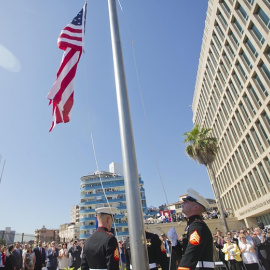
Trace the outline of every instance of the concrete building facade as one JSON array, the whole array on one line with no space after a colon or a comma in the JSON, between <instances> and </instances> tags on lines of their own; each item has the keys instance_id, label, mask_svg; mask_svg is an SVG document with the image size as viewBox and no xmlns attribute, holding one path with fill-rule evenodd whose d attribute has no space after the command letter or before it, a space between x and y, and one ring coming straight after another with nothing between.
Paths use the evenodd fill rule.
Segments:
<instances>
[{"instance_id":1,"label":"concrete building facade","mask_svg":"<svg viewBox=\"0 0 270 270\"><path fill-rule=\"evenodd\" d=\"M96 217L95 210L96 208L109 206L117 208L117 212L114 218L118 238L126 237L128 234L128 225L125 190L124 181L124 176L116 173L113 171L108 172L104 171L99 171L81 178L81 204L80 215L80 239L86 239L88 236L96 231ZM143 186L143 182L139 175L139 180L143 212L147 213L145 192ZM118 166L110 166L110 168L118 168Z\"/></svg>"},{"instance_id":2,"label":"concrete building facade","mask_svg":"<svg viewBox=\"0 0 270 270\"><path fill-rule=\"evenodd\" d=\"M39 243L37 242L39 241L46 242L50 242L54 241L58 243L59 243L60 239L59 238L59 230L57 229L48 229L44 226L40 229L35 230L35 244Z\"/></svg>"},{"instance_id":3,"label":"concrete building facade","mask_svg":"<svg viewBox=\"0 0 270 270\"><path fill-rule=\"evenodd\" d=\"M270 6L270 0L222 0L216 1L210 0L209 2L202 45L192 108L193 112L193 123L213 129L212 133L219 141L219 151L213 166L222 201L225 208L233 211L236 218L244 221L247 227L256 226L258 222L262 222L266 225L270 224L270 139L269 135L270 129Z\"/></svg>"},{"instance_id":4,"label":"concrete building facade","mask_svg":"<svg viewBox=\"0 0 270 270\"><path fill-rule=\"evenodd\" d=\"M79 223L80 221L80 204L76 205L75 205L71 207L71 223Z\"/></svg>"},{"instance_id":5,"label":"concrete building facade","mask_svg":"<svg viewBox=\"0 0 270 270\"><path fill-rule=\"evenodd\" d=\"M80 235L80 224L78 223L68 223L60 225L59 230L59 234L60 242L69 242L72 240L79 239Z\"/></svg>"}]
</instances>

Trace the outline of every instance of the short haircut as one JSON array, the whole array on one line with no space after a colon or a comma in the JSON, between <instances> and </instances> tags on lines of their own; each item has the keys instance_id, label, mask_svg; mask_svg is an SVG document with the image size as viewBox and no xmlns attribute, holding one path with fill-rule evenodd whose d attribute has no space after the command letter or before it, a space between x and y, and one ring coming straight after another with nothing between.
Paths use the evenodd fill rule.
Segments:
<instances>
[{"instance_id":1,"label":"short haircut","mask_svg":"<svg viewBox=\"0 0 270 270\"><path fill-rule=\"evenodd\" d=\"M14 247L13 243L12 245L11 243L8 247L8 251L11 252Z\"/></svg>"}]
</instances>

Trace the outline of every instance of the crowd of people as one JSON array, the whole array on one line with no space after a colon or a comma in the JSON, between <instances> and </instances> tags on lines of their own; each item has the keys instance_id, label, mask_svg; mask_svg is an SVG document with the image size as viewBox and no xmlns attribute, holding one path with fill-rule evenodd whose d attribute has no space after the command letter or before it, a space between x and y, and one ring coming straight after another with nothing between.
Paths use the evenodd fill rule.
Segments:
<instances>
[{"instance_id":1,"label":"crowd of people","mask_svg":"<svg viewBox=\"0 0 270 270\"><path fill-rule=\"evenodd\" d=\"M0 246L0 269L13 270L40 270L45 268L49 270L64 269L72 268L76 270L81 267L81 258L83 246L83 242L75 240L68 243L64 243L57 245L54 240L50 243L43 243L39 241L37 246L33 249L31 244L25 242L23 246L18 242L5 246Z\"/></svg>"},{"instance_id":2,"label":"crowd of people","mask_svg":"<svg viewBox=\"0 0 270 270\"><path fill-rule=\"evenodd\" d=\"M216 261L222 261L228 270L259 270L261 269L270 270L270 229L263 230L259 228L253 228L243 229L236 231L230 231L223 235L219 230L213 235L215 251L214 257ZM76 270L81 267L81 260L84 243L83 241L72 241L68 243L63 243L57 246L54 241L50 243L43 243L39 241L37 246L33 249L31 245L26 243L22 246L17 242L8 246L0 246L0 269L13 270L40 270L45 267L49 270L64 269L72 268ZM182 257L182 237L178 238L177 246L172 247L170 242L165 234L161 234L160 239L162 242L171 266L170 270L176 269L179 264ZM119 241L119 263L120 269L131 269L126 264L129 259L127 258L129 246L128 241Z\"/></svg>"},{"instance_id":3,"label":"crowd of people","mask_svg":"<svg viewBox=\"0 0 270 270\"><path fill-rule=\"evenodd\" d=\"M144 220L145 224L153 224L157 223L157 224L161 223L180 222L186 222L186 217L184 213L176 213L170 214L166 213L165 215L159 215L161 214L154 215L151 217L149 217ZM205 211L202 216L203 218L203 220L214 219L218 219L220 218L220 214L219 210L212 209L214 210L210 211ZM224 211L224 215L227 219L227 217L234 217L234 214L232 210L226 210Z\"/></svg>"},{"instance_id":4,"label":"crowd of people","mask_svg":"<svg viewBox=\"0 0 270 270\"><path fill-rule=\"evenodd\" d=\"M263 229L258 227L256 228L250 228L230 231L223 235L219 230L213 235L214 245L214 261L218 261L223 262L225 267L229 270L270 270L270 229ZM84 246L84 242L75 240L68 243L57 244L53 241L50 243L43 243L39 241L36 247L32 248L30 244L26 243L23 245L17 242L8 246L0 246L0 269L13 270L37 270L46 269L51 270L72 268L76 270L81 267L81 260ZM182 235L178 240L176 245L172 246L166 235L164 233L159 236L164 248L170 266L170 270L176 270L180 263L183 252L183 240ZM119 265L120 269L130 269L129 260L130 260L129 247L129 239L118 242L119 256Z\"/></svg>"},{"instance_id":5,"label":"crowd of people","mask_svg":"<svg viewBox=\"0 0 270 270\"><path fill-rule=\"evenodd\" d=\"M259 270L261 269L270 270L270 229L263 229L258 227L256 228L251 228L243 229L236 231L230 231L223 235L219 230L213 237L214 241L214 245L216 250L216 260L224 262L228 270L240 270L244 269L249 270Z\"/></svg>"}]
</instances>

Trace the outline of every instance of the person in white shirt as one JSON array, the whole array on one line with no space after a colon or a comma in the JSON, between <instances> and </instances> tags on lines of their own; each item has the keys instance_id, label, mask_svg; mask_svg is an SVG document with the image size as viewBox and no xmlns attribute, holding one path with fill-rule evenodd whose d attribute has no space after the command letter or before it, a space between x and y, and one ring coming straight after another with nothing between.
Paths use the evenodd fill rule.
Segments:
<instances>
[{"instance_id":1,"label":"person in white shirt","mask_svg":"<svg viewBox=\"0 0 270 270\"><path fill-rule=\"evenodd\" d=\"M25 268L24 263L24 258L26 253L27 253L28 246L27 242L25 245L24 243L24 249L22 251L23 267L23 270Z\"/></svg>"},{"instance_id":2,"label":"person in white shirt","mask_svg":"<svg viewBox=\"0 0 270 270\"><path fill-rule=\"evenodd\" d=\"M259 270L259 266L257 257L255 253L255 249L254 249L253 245L248 242L247 241L246 237L244 234L240 234L239 237L240 241L239 242L239 247L242 255L242 259L244 263L247 270Z\"/></svg>"}]
</instances>

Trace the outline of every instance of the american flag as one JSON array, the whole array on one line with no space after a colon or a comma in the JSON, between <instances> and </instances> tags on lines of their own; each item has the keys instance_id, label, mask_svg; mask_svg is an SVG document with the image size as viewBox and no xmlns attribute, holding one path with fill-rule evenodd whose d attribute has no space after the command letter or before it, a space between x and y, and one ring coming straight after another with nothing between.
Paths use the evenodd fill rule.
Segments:
<instances>
[{"instance_id":1,"label":"american flag","mask_svg":"<svg viewBox=\"0 0 270 270\"><path fill-rule=\"evenodd\" d=\"M70 121L71 111L74 101L74 94L75 76L78 63L80 59L84 44L85 24L86 19L86 15L87 1L84 6L71 23L66 26L61 32L58 38L58 47L62 50L64 50L64 54L54 83L52 88L48 94L46 98L50 99L49 105L52 104L53 108L53 120L52 125L49 132L53 129L56 124L61 123L66 123Z\"/></svg>"}]
</instances>

